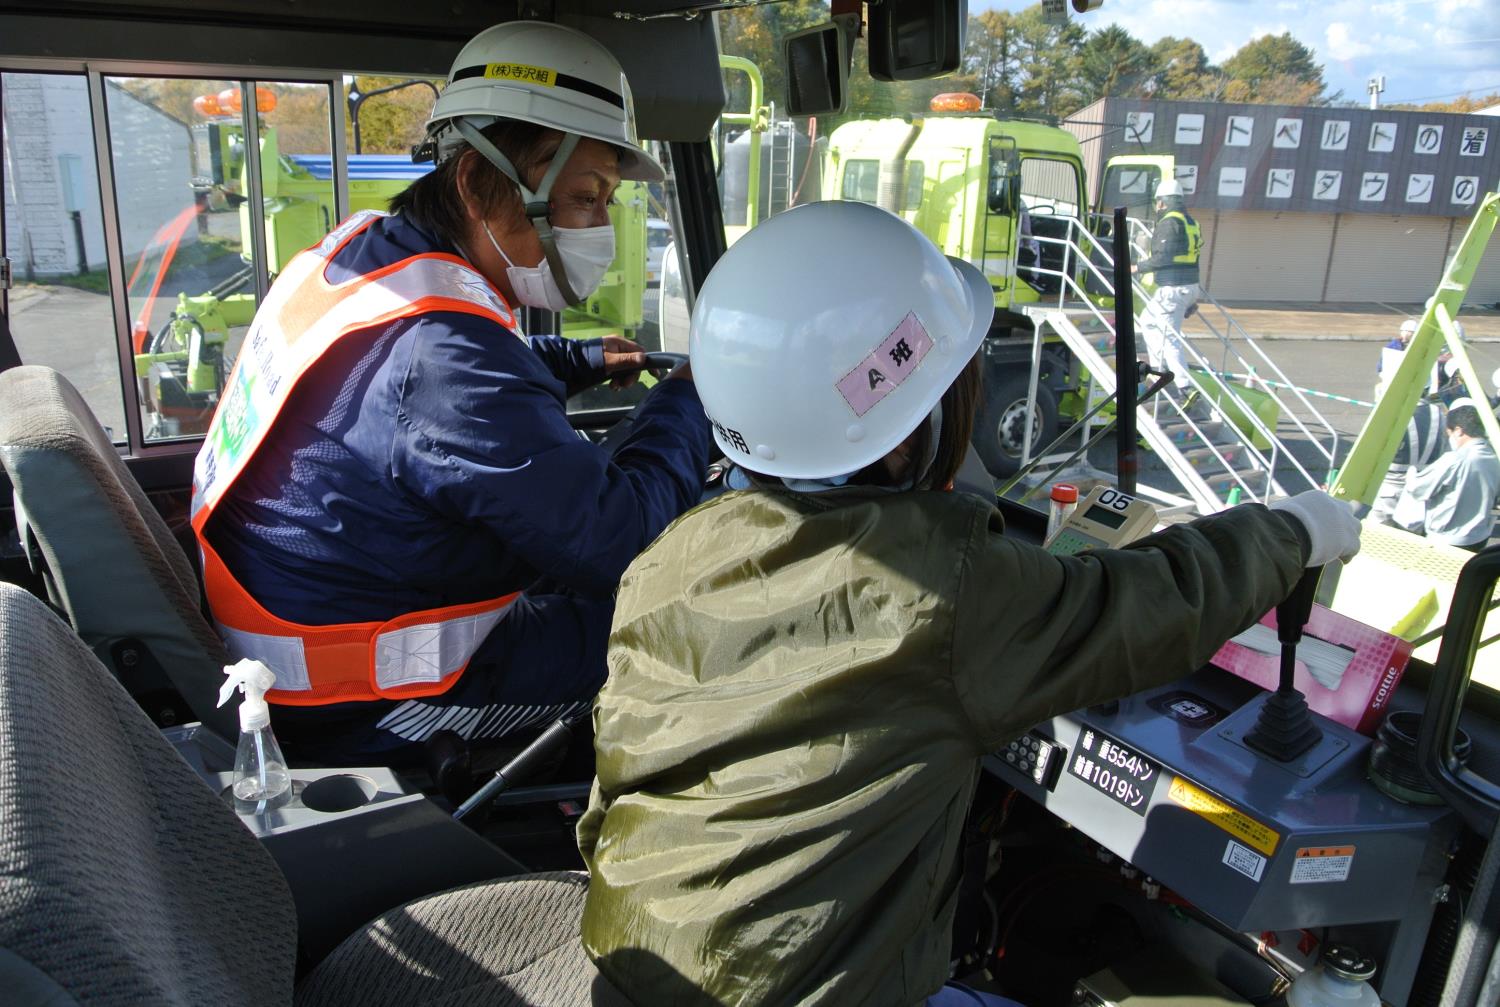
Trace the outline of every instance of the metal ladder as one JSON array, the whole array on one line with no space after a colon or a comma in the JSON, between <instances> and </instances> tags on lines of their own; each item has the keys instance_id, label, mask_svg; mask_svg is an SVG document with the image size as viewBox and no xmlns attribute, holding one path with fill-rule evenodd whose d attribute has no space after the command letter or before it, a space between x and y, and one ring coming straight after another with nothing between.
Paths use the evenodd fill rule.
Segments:
<instances>
[{"instance_id":1,"label":"metal ladder","mask_svg":"<svg viewBox=\"0 0 1500 1007\"><path fill-rule=\"evenodd\" d=\"M1141 487L1142 494L1157 497L1162 503L1212 514L1237 500L1265 502L1288 494L1282 482L1288 468L1311 488L1322 483L1288 449L1271 425L1257 415L1253 406L1224 375L1230 364L1253 376L1258 373L1223 332L1211 329L1220 340L1220 366L1215 366L1189 340L1183 340L1183 352L1189 363L1188 374L1176 376L1173 394L1159 394L1139 407L1137 430L1162 461L1184 495ZM1114 313L1099 306L1100 295L1113 298L1113 257L1077 220L1067 218L1066 237L1036 235L1038 241L1063 246L1062 268L1036 270L1057 277L1061 283L1054 299L1024 308L1034 323L1032 393L1038 380L1041 343L1052 335L1066 344L1088 373L1091 399L1115 391L1113 364L1105 355L1115 345ZM1279 414L1305 435L1330 467L1335 457L1338 434L1302 396L1302 405L1324 431L1318 435L1267 381L1252 385L1276 402ZM1132 283L1136 306L1142 308L1150 297L1138 283ZM1264 368L1284 379L1279 369L1256 347ZM1086 294L1085 284L1099 293Z\"/></svg>"}]
</instances>

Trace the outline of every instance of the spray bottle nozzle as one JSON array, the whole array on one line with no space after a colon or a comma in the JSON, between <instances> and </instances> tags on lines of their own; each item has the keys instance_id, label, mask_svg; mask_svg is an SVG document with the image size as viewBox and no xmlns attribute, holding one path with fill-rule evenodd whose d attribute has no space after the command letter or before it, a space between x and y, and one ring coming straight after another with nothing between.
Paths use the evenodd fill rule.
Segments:
<instances>
[{"instance_id":1,"label":"spray bottle nozzle","mask_svg":"<svg viewBox=\"0 0 1500 1007\"><path fill-rule=\"evenodd\" d=\"M265 699L265 693L275 686L276 678L274 672L261 662L251 659L244 659L225 669L226 681L221 687L217 706L223 706L238 689L244 696L239 712L241 731L252 731L269 725L269 709Z\"/></svg>"}]
</instances>

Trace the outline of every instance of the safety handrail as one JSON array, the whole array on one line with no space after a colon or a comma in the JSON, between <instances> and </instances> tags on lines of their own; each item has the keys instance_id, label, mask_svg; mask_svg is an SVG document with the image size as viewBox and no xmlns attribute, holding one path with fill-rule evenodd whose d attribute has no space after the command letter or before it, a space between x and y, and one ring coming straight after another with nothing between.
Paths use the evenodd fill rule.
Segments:
<instances>
[{"instance_id":1,"label":"safety handrail","mask_svg":"<svg viewBox=\"0 0 1500 1007\"><path fill-rule=\"evenodd\" d=\"M1218 386L1239 409L1245 421L1272 446L1269 458L1246 436L1241 438L1241 446L1267 475L1265 486L1259 492L1247 482L1177 400L1167 399L1178 416L1248 497L1267 499L1273 494L1285 494L1275 478L1276 466L1283 455L1311 486L1318 482L1282 444L1279 438L1234 390L1234 386L1221 380ZM1098 319L1112 337L1115 333L1114 323L1095 304L1075 278L1071 260L1076 256L1077 262L1097 279L1110 294L1115 294L1112 281L1071 237L1075 230L1080 231L1107 266L1113 267L1113 258L1109 251L1074 218L1063 218L1066 223L1068 237L1032 235L1040 243L1063 246L1063 268L1059 270L1041 266L1031 267L1034 274L1057 277L1060 281L1056 303L1059 310L1067 310L1069 292ZM1191 343L1184 339L1182 348L1202 369L1211 373L1217 372ZM1212 398L1192 373L1180 376L1188 386ZM1133 282L1137 296L1144 300L1147 294ZM1217 408L1222 412L1225 403L1217 402Z\"/></svg>"},{"instance_id":2,"label":"safety handrail","mask_svg":"<svg viewBox=\"0 0 1500 1007\"><path fill-rule=\"evenodd\" d=\"M1323 433L1316 433L1305 424L1297 411L1283 407L1281 411L1297 428L1332 468L1337 458L1340 434L1304 393L1266 353L1259 344L1206 288L1200 285L1198 319L1220 343L1224 350L1242 365L1247 382L1258 386L1281 405L1282 401L1270 381L1275 381L1290 392ZM1143 220L1129 218L1133 244L1149 249L1154 232ZM1273 376L1270 380L1238 351L1230 341L1237 338L1251 349ZM1226 332L1221 332L1203 311L1205 304L1217 311ZM1138 244L1135 236L1138 231L1143 240ZM1328 441L1325 449L1323 441L1325 435Z\"/></svg>"},{"instance_id":3,"label":"safety handrail","mask_svg":"<svg viewBox=\"0 0 1500 1007\"><path fill-rule=\"evenodd\" d=\"M1318 482L1290 451L1285 451L1279 437L1251 410L1249 405L1237 394L1233 385L1221 380L1218 385L1240 410L1247 422L1272 445L1273 458L1268 460L1247 439L1246 446L1261 460L1271 464L1282 454L1311 486L1316 486ZM1285 405L1268 385L1265 392L1277 402L1283 413L1287 414L1332 465L1332 455L1322 450L1316 438ZM1191 342L1184 340L1181 347L1203 370L1216 374L1221 370L1210 365L1206 357ZM1111 278L1102 274L1076 245L1072 249L1111 295L1114 291ZM1227 353L1232 353L1242 366L1253 372L1252 366L1219 334L1220 341ZM1109 249L1088 235L1100 255L1112 269L1114 262ZM1136 281L1131 281L1137 300L1143 303L1149 299L1149 293ZM1185 375L1186 382L1201 392L1206 390L1192 375ZM1070 218L1068 222L1070 232L1076 228L1087 235L1079 222ZM1038 236L1038 240L1059 243L1062 239ZM1048 275L1058 275L1056 270L1037 270ZM1065 250L1065 267L1070 253Z\"/></svg>"}]
</instances>

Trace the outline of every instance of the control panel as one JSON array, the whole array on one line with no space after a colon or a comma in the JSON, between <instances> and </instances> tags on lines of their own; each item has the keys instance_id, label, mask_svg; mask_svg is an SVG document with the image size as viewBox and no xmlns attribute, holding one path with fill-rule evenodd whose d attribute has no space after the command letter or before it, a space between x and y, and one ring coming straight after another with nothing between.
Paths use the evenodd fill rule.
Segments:
<instances>
[{"instance_id":1,"label":"control panel","mask_svg":"<svg viewBox=\"0 0 1500 1007\"><path fill-rule=\"evenodd\" d=\"M1305 753L1285 763L1268 757L1246 742L1268 693L1211 667L1168 686L1050 720L984 760L987 769L1119 857L1131 863L1233 929L1250 932L1385 922L1418 929L1397 934L1390 954L1419 954L1456 823L1448 809L1404 804L1384 794L1365 779L1371 740L1320 716L1321 740Z\"/></svg>"}]
</instances>

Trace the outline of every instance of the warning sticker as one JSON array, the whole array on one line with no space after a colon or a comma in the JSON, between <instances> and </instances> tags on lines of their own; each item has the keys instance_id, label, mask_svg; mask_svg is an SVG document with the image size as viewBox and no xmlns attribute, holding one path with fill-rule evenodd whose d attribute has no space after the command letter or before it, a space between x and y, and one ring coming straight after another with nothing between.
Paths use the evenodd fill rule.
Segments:
<instances>
[{"instance_id":1,"label":"warning sticker","mask_svg":"<svg viewBox=\"0 0 1500 1007\"><path fill-rule=\"evenodd\" d=\"M1291 884L1308 884L1342 882L1348 879L1355 851L1355 846L1320 847L1300 848L1296 851L1290 878Z\"/></svg>"},{"instance_id":2,"label":"warning sticker","mask_svg":"<svg viewBox=\"0 0 1500 1007\"><path fill-rule=\"evenodd\" d=\"M1222 861L1226 865L1250 878L1252 881L1259 882L1267 862L1265 858L1234 840L1229 840Z\"/></svg>"},{"instance_id":3,"label":"warning sticker","mask_svg":"<svg viewBox=\"0 0 1500 1007\"><path fill-rule=\"evenodd\" d=\"M1197 814L1266 855L1273 855L1279 842L1279 833L1245 815L1219 798L1180 778L1173 777L1168 793L1172 801Z\"/></svg>"}]
</instances>

